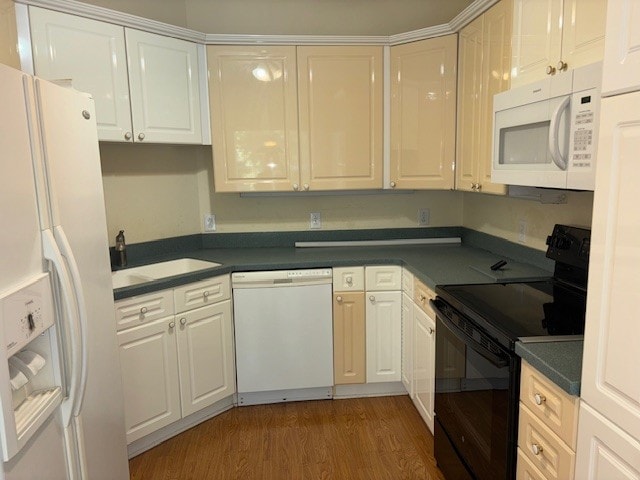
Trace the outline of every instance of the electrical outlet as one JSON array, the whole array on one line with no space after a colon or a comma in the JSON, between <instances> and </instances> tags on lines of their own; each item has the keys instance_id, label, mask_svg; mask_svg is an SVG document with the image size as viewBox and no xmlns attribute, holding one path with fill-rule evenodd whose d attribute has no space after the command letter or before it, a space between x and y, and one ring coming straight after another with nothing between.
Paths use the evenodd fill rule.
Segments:
<instances>
[{"instance_id":1,"label":"electrical outlet","mask_svg":"<svg viewBox=\"0 0 640 480\"><path fill-rule=\"evenodd\" d=\"M430 222L430 210L427 208L423 208L418 210L418 222L419 226L428 226Z\"/></svg>"},{"instance_id":2,"label":"electrical outlet","mask_svg":"<svg viewBox=\"0 0 640 480\"><path fill-rule=\"evenodd\" d=\"M204 231L207 232L215 232L216 230L216 223L215 214L205 214L204 217Z\"/></svg>"},{"instance_id":3,"label":"electrical outlet","mask_svg":"<svg viewBox=\"0 0 640 480\"><path fill-rule=\"evenodd\" d=\"M518 242L522 243L526 243L527 226L527 222L525 220L521 219L518 223Z\"/></svg>"},{"instance_id":4,"label":"electrical outlet","mask_svg":"<svg viewBox=\"0 0 640 480\"><path fill-rule=\"evenodd\" d=\"M318 212L312 212L314 213L310 213L310 221L309 228L312 229L321 229L322 227L321 218L321 214Z\"/></svg>"}]
</instances>

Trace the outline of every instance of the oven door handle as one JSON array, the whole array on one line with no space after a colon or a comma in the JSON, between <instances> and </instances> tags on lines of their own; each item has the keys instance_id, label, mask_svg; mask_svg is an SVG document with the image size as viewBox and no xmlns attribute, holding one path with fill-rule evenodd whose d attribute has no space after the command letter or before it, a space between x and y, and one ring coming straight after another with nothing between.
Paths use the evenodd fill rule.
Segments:
<instances>
[{"instance_id":1,"label":"oven door handle","mask_svg":"<svg viewBox=\"0 0 640 480\"><path fill-rule=\"evenodd\" d=\"M430 303L436 314L440 319L445 327L456 337L465 344L481 355L495 366L499 368L506 367L509 363L508 359L493 353L483 346L483 345L464 333L447 318L438 307L438 303L432 299L430 299Z\"/></svg>"}]
</instances>

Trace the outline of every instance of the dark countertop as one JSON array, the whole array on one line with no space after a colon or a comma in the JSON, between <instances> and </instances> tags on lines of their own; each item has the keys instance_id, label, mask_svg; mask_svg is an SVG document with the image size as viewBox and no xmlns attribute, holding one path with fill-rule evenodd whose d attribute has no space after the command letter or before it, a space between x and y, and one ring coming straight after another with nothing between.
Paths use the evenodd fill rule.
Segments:
<instances>
[{"instance_id":1,"label":"dark countertop","mask_svg":"<svg viewBox=\"0 0 640 480\"><path fill-rule=\"evenodd\" d=\"M580 395L583 348L583 340L571 341L528 343L516 342L516 353L541 373L571 395Z\"/></svg>"}]
</instances>

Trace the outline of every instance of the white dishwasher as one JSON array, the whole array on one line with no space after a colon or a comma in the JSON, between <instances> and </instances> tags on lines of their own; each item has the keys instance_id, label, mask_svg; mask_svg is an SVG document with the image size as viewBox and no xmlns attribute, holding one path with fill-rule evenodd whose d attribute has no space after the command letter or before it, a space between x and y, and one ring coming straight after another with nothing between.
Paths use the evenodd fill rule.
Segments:
<instances>
[{"instance_id":1,"label":"white dishwasher","mask_svg":"<svg viewBox=\"0 0 640 480\"><path fill-rule=\"evenodd\" d=\"M232 273L238 402L243 405L326 398L333 398L332 272L330 268L316 269L242 272Z\"/></svg>"}]
</instances>

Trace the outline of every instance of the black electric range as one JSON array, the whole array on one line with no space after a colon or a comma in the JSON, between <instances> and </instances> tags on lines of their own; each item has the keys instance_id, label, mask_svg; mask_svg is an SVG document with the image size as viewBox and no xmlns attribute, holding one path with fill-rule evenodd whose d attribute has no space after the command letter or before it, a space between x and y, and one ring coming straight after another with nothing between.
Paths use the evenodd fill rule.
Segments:
<instances>
[{"instance_id":1,"label":"black electric range","mask_svg":"<svg viewBox=\"0 0 640 480\"><path fill-rule=\"evenodd\" d=\"M554 276L546 280L523 282L437 286L433 305L436 315L435 458L447 478L494 479L515 479L520 368L520 359L514 354L515 342L573 338L584 333L590 230L557 224L547 240L547 257L555 260Z\"/></svg>"}]
</instances>

